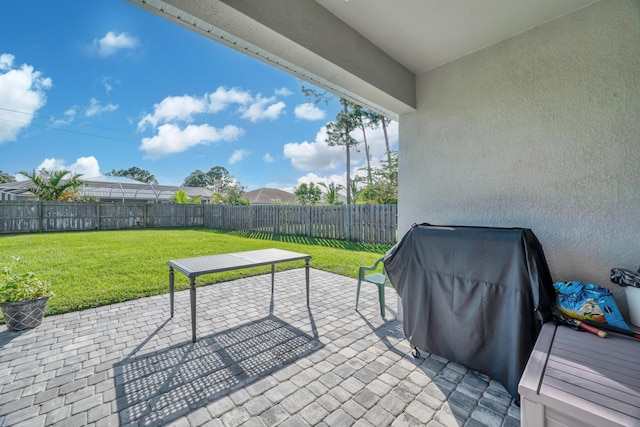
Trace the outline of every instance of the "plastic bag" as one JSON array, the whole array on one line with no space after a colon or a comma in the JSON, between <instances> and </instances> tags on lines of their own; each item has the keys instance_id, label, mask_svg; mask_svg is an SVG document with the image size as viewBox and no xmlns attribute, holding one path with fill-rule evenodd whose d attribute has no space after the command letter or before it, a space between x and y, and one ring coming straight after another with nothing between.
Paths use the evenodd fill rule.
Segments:
<instances>
[{"instance_id":1,"label":"plastic bag","mask_svg":"<svg viewBox=\"0 0 640 427\"><path fill-rule=\"evenodd\" d=\"M624 320L609 289L593 284L586 284L582 282L574 281L567 282L555 282L553 285L556 291L557 296L556 300L558 309L568 316L580 320L590 320L598 322L605 323L625 329L630 329Z\"/></svg>"},{"instance_id":2,"label":"plastic bag","mask_svg":"<svg viewBox=\"0 0 640 427\"><path fill-rule=\"evenodd\" d=\"M640 288L640 267L637 273L629 270L619 268L615 268L611 270L610 278L612 282L624 287L624 286L628 286Z\"/></svg>"}]
</instances>

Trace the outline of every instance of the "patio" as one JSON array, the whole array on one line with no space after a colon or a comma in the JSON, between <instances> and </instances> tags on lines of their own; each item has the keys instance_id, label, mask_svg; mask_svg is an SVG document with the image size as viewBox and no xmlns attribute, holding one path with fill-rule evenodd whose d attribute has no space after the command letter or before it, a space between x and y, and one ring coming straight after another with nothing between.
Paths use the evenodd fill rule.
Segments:
<instances>
[{"instance_id":1,"label":"patio","mask_svg":"<svg viewBox=\"0 0 640 427\"><path fill-rule=\"evenodd\" d=\"M0 342L0 426L170 425L181 426L295 426L312 425L345 426L423 425L432 426L519 426L520 412L502 386L486 376L431 354L414 360L400 322L395 317L396 296L392 288L387 290L387 323L380 318L375 286L362 286L360 312L354 311L356 280L317 270L311 270L311 308L305 306L304 269L276 273L275 293L271 299L269 274L198 288L198 341L192 345L188 291L176 292L176 316L170 320L168 294L47 318L38 329L12 334L2 326Z\"/></svg>"}]
</instances>

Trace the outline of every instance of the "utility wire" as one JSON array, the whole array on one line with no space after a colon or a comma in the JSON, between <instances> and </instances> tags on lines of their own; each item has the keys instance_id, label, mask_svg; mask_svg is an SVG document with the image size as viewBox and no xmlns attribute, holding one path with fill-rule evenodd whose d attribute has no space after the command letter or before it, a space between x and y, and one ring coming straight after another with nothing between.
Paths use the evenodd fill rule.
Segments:
<instances>
[{"instance_id":1,"label":"utility wire","mask_svg":"<svg viewBox=\"0 0 640 427\"><path fill-rule=\"evenodd\" d=\"M62 128L53 126L34 123L30 123L13 120L0 117L0 121L21 124L27 126L32 126L80 135L93 137L133 144L139 144L136 141L96 134L69 129ZM129 134L128 132L111 128L88 124L79 123L71 121L63 123L70 124L68 123L97 128ZM3 110L26 115L47 119L51 119L58 120L51 116L49 117L32 113L23 112L0 107L0 110ZM196 154L220 158L227 157L217 154L213 154L205 152L189 150L190 153Z\"/></svg>"},{"instance_id":2,"label":"utility wire","mask_svg":"<svg viewBox=\"0 0 640 427\"><path fill-rule=\"evenodd\" d=\"M66 120L57 118L53 116L46 116L34 113L30 113L12 109L1 107L0 106L0 110L2 110L34 117L52 120L59 121L65 124L71 124L81 126L91 127L122 133L129 133L128 131L122 130L106 127L84 123L77 122L73 120L67 121ZM52 129L56 127L51 126Z\"/></svg>"},{"instance_id":3,"label":"utility wire","mask_svg":"<svg viewBox=\"0 0 640 427\"><path fill-rule=\"evenodd\" d=\"M54 130L76 134L94 137L112 140L130 143L137 144L137 142L120 138L111 137L107 136L88 133L75 130L59 128L35 123L30 123L7 119L0 117L0 121L8 122L30 126L34 126Z\"/></svg>"}]
</instances>

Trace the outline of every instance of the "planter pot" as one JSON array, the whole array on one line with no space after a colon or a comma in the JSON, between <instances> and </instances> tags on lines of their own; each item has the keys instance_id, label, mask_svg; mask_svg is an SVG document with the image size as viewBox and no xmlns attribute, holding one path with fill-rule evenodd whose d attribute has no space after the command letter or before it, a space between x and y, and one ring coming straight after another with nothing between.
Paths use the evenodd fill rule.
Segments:
<instances>
[{"instance_id":1,"label":"planter pot","mask_svg":"<svg viewBox=\"0 0 640 427\"><path fill-rule=\"evenodd\" d=\"M40 325L43 321L45 310L49 297L44 297L30 300L15 302L0 303L0 307L4 315L4 320L9 331L20 331L26 329L34 328Z\"/></svg>"},{"instance_id":2,"label":"planter pot","mask_svg":"<svg viewBox=\"0 0 640 427\"><path fill-rule=\"evenodd\" d=\"M640 327L640 288L635 287L631 286L625 286L625 291L629 313L630 321L634 326Z\"/></svg>"}]
</instances>

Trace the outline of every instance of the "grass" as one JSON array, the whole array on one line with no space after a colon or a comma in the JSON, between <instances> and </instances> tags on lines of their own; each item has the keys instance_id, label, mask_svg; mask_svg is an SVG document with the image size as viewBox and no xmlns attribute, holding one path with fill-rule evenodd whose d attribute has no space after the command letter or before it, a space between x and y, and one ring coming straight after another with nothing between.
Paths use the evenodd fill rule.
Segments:
<instances>
[{"instance_id":1,"label":"grass","mask_svg":"<svg viewBox=\"0 0 640 427\"><path fill-rule=\"evenodd\" d=\"M371 264L389 249L389 245L371 245L293 236L281 236L262 233L227 232L201 228L188 229L154 229L26 234L0 236L0 260L5 262L13 255L22 259L15 271L33 271L38 277L51 282L54 294L47 307L47 315L58 314L90 308L168 292L168 269L166 260L274 247L312 255L311 267L356 278L358 266ZM270 266L200 276L197 285L203 286L244 277L270 272ZM184 275L176 273L176 290L188 289L188 280ZM276 265L276 271L304 267L304 261Z\"/></svg>"}]
</instances>

